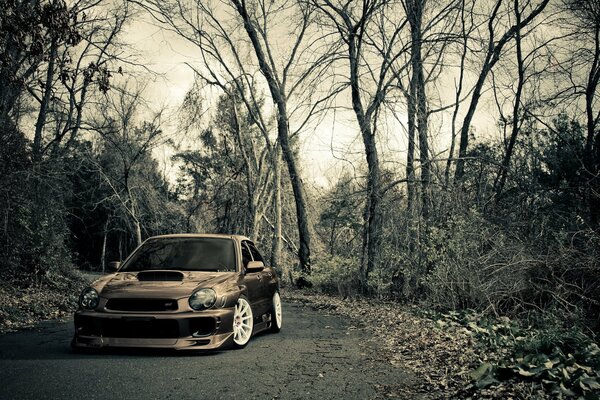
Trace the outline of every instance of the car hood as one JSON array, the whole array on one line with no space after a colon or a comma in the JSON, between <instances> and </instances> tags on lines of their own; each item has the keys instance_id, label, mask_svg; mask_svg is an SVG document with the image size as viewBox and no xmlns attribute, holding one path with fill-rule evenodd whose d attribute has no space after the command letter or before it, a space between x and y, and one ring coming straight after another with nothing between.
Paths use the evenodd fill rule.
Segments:
<instances>
[{"instance_id":1,"label":"car hood","mask_svg":"<svg viewBox=\"0 0 600 400\"><path fill-rule=\"evenodd\" d=\"M160 297L177 298L186 297L190 295L196 290L200 288L213 288L230 280L237 281L237 273L233 272L200 272L176 271L183 276L181 280L142 280L138 278L138 274L144 274L145 270L138 272L122 272L113 274L105 277L96 282L95 286L101 296L108 298L139 298Z\"/></svg>"}]
</instances>

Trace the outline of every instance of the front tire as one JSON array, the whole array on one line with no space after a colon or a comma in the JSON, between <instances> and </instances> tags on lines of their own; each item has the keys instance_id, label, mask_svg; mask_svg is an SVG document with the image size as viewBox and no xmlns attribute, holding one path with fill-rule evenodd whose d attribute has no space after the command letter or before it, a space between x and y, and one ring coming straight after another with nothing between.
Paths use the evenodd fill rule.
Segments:
<instances>
[{"instance_id":1,"label":"front tire","mask_svg":"<svg viewBox=\"0 0 600 400\"><path fill-rule=\"evenodd\" d=\"M273 296L272 302L271 315L271 331L275 333L280 332L282 325L282 308L280 296L279 292L276 291Z\"/></svg>"},{"instance_id":2,"label":"front tire","mask_svg":"<svg viewBox=\"0 0 600 400\"><path fill-rule=\"evenodd\" d=\"M253 316L252 309L246 297L240 296L234 308L233 327L233 344L234 348L242 348L247 345L252 335L253 329Z\"/></svg>"}]
</instances>

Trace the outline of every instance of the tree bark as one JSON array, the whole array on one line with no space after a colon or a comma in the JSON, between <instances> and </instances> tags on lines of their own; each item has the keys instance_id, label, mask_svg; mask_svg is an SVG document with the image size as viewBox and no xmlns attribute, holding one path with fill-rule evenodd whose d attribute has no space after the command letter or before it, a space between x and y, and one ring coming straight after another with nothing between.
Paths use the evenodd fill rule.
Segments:
<instances>
[{"instance_id":1,"label":"tree bark","mask_svg":"<svg viewBox=\"0 0 600 400\"><path fill-rule=\"evenodd\" d=\"M422 49L422 32L423 0L412 0L408 2L408 18L411 30L411 63L413 76L410 83L416 87L411 90L411 95L416 95L416 101L417 109L416 111L419 142L421 176L421 210L423 217L427 217L429 213L429 206L430 198L429 193L431 176L430 171L428 137L428 118L427 103L423 67L423 62L421 53Z\"/></svg>"},{"instance_id":2,"label":"tree bark","mask_svg":"<svg viewBox=\"0 0 600 400\"><path fill-rule=\"evenodd\" d=\"M450 181L450 171L455 152L456 140L456 125L460 104L460 99L463 89L465 62L468 50L468 40L469 38L466 31L465 10L465 1L463 0L461 4L461 17L462 47L458 85L456 89L455 98L455 104L452 116L451 129L451 141L448 158L446 164L444 175L444 183L446 188L448 188Z\"/></svg>"},{"instance_id":3,"label":"tree bark","mask_svg":"<svg viewBox=\"0 0 600 400\"><path fill-rule=\"evenodd\" d=\"M32 155L34 162L40 162L42 154L42 135L44 126L46 122L47 113L52 91L55 69L55 62L57 55L57 39L53 38L51 46L46 77L46 81L44 87L44 93L36 121Z\"/></svg>"},{"instance_id":4,"label":"tree bark","mask_svg":"<svg viewBox=\"0 0 600 400\"><path fill-rule=\"evenodd\" d=\"M600 220L600 195L598 195L600 185L598 176L598 172L600 168L600 133L597 129L598 121L594 114L593 106L596 93L600 79L600 22L597 21L594 30L594 56L588 77L585 96L586 116L586 126L587 128L585 150L585 166L588 173L591 177L587 195L588 199L588 206L590 213L590 219L593 225L597 226Z\"/></svg>"},{"instance_id":5,"label":"tree bark","mask_svg":"<svg viewBox=\"0 0 600 400\"><path fill-rule=\"evenodd\" d=\"M522 52L521 33L519 28L515 34L517 62L518 68L518 75L517 88L513 108L512 126L511 133L505 152L499 173L496 179L495 185L495 192L496 202L499 202L503 190L505 185L509 170L514 147L520 130L520 124L521 120L520 115L521 110L520 106L525 77L524 64ZM514 0L515 14L517 26L521 24L521 13L519 9L519 0Z\"/></svg>"},{"instance_id":6,"label":"tree bark","mask_svg":"<svg viewBox=\"0 0 600 400\"><path fill-rule=\"evenodd\" d=\"M101 262L101 269L102 273L105 273L106 265L106 251L107 241L108 229L109 219L108 217L104 225L103 238L100 264Z\"/></svg>"},{"instance_id":7,"label":"tree bark","mask_svg":"<svg viewBox=\"0 0 600 400\"><path fill-rule=\"evenodd\" d=\"M282 238L282 207L281 184L281 164L279 147L277 144L274 152L273 162L274 174L273 178L274 182L274 212L275 216L273 236L272 240L271 259L271 265L275 268L280 268L281 264Z\"/></svg>"},{"instance_id":8,"label":"tree bark","mask_svg":"<svg viewBox=\"0 0 600 400\"><path fill-rule=\"evenodd\" d=\"M408 138L407 161L406 169L407 185L407 210L412 217L414 212L416 195L415 184L416 180L414 163L415 151L416 121L416 84L413 83L414 75L411 78L411 82L409 88L409 92L406 97L407 101L408 125Z\"/></svg>"},{"instance_id":9,"label":"tree bark","mask_svg":"<svg viewBox=\"0 0 600 400\"><path fill-rule=\"evenodd\" d=\"M351 36L347 42L348 46L350 66L350 80L352 103L353 109L357 118L363 141L368 170L367 179L367 199L363 214L364 225L363 230L363 243L360 270L360 277L363 290L367 290L368 275L375 267L380 245L381 219L379 215L380 191L380 168L375 136L371 128L371 116L365 113L360 94L359 71L359 51L357 47L355 34L350 30Z\"/></svg>"}]
</instances>

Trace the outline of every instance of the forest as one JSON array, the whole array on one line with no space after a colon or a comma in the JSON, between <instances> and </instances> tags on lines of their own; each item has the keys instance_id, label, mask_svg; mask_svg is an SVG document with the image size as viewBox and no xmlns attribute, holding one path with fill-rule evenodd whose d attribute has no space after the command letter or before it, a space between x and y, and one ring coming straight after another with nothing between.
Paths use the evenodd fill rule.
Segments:
<instances>
[{"instance_id":1,"label":"forest","mask_svg":"<svg viewBox=\"0 0 600 400\"><path fill-rule=\"evenodd\" d=\"M122 260L149 235L186 232L237 233L255 240L288 287L311 287L320 292L345 297L370 296L442 311L471 309L492 316L508 315L530 321L549 318L597 332L600 328L600 0L255 0L0 0L0 298L0 321L42 299L63 308L66 294L79 284L76 270L105 271L109 261ZM127 39L141 19L186 43L194 61L187 64L195 76L180 104L169 107L147 89L154 72ZM328 170L327 184L317 184L312 166L305 156L307 136L330 139L335 166Z\"/></svg>"}]
</instances>

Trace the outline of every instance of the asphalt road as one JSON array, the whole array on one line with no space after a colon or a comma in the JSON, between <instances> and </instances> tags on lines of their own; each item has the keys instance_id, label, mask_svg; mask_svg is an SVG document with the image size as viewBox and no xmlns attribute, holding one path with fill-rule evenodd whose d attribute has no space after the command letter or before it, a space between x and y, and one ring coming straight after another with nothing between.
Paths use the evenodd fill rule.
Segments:
<instances>
[{"instance_id":1,"label":"asphalt road","mask_svg":"<svg viewBox=\"0 0 600 400\"><path fill-rule=\"evenodd\" d=\"M87 354L74 353L69 346L72 335L72 321L52 321L41 323L36 329L0 335L0 399L250 399L367 399L389 397L380 389L390 385L396 385L405 378L400 371L381 361L376 347L367 340L367 330L354 326L354 322L297 304L284 303L284 319L282 331L277 334L266 333L254 337L245 349L212 353L118 350Z\"/></svg>"}]
</instances>

